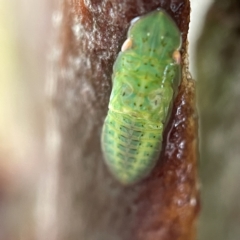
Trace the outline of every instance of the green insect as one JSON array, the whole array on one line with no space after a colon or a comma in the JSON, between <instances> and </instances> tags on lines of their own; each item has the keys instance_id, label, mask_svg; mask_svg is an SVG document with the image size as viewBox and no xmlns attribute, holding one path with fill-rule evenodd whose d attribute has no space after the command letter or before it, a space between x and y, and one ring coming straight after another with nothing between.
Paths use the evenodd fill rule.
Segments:
<instances>
[{"instance_id":1,"label":"green insect","mask_svg":"<svg viewBox=\"0 0 240 240\"><path fill-rule=\"evenodd\" d=\"M102 148L106 162L110 170L119 181L124 184L132 184L138 182L150 173L157 161L161 150L163 131L165 127L172 109L172 104L178 88L181 77L181 67L180 62L181 56L179 50L181 46L181 34L177 26L170 16L163 9L158 9L148 14L134 19L128 31L127 39L124 43L114 65L112 79L113 86L110 98L109 106L109 110L103 126L102 135Z\"/></svg>"}]
</instances>

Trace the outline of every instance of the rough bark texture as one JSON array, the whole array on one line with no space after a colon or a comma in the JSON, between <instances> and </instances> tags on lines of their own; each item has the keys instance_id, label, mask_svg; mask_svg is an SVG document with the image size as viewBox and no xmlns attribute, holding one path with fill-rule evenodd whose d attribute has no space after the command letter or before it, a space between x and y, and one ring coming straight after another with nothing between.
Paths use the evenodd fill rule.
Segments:
<instances>
[{"instance_id":1,"label":"rough bark texture","mask_svg":"<svg viewBox=\"0 0 240 240\"><path fill-rule=\"evenodd\" d=\"M48 129L52 134L48 141L49 153L49 175L55 184L50 184L46 181L46 191L55 196L45 200L55 215L46 225L42 225L41 239L75 240L73 239L95 240L195 240L195 222L198 214L199 206L197 183L196 163L197 129L195 107L195 85L188 73L187 61L183 61L183 79L174 106L170 121L164 135L164 146L157 166L147 179L136 185L129 187L123 187L110 175L104 163L100 147L100 135L103 122L107 112L107 108L111 85L112 65L123 42L131 19L135 17L160 7L164 8L176 21L183 34L183 45L182 52L183 60L187 58L186 50L187 46L186 38L188 30L190 8L188 0L158 1L154 0L124 1L75 1L65 0L55 18L60 35L58 45L54 52L55 63L50 80L49 93L52 103L52 108L48 123ZM56 176L51 175L57 166Z\"/></svg>"},{"instance_id":2,"label":"rough bark texture","mask_svg":"<svg viewBox=\"0 0 240 240\"><path fill-rule=\"evenodd\" d=\"M199 235L200 239L213 239L224 240L228 239L235 240L239 239L240 233L239 224L240 226L240 190L239 186L240 178L239 172L240 166L240 103L240 69L239 65L240 49L240 2L237 0L222 0L214 3L208 13L202 35L198 43L197 59L198 83L198 100L201 128L201 150L200 148L203 209L200 220L200 224Z\"/></svg>"}]
</instances>

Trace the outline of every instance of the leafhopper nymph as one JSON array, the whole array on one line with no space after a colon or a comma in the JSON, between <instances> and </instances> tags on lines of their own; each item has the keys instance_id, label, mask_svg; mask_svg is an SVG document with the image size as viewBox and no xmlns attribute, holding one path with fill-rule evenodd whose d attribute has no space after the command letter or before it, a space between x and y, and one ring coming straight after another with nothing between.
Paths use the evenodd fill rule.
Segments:
<instances>
[{"instance_id":1,"label":"leafhopper nymph","mask_svg":"<svg viewBox=\"0 0 240 240\"><path fill-rule=\"evenodd\" d=\"M173 101L176 95L181 77L180 53L181 43L181 34L176 24L170 16L163 9L158 9L148 14L134 19L128 31L127 39L124 43L121 51L118 55L113 67L112 83L113 85L109 105L109 110L103 126L102 135L102 148L106 162L110 170L119 181L124 184L131 184L137 182L147 176L156 164L161 150L163 132L172 109Z\"/></svg>"}]
</instances>

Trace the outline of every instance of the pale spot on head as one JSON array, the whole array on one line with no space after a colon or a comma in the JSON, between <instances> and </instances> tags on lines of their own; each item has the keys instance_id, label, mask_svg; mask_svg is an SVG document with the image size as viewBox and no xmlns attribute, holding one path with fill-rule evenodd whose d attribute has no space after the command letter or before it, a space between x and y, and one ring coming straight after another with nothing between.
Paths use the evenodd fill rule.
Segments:
<instances>
[{"instance_id":1,"label":"pale spot on head","mask_svg":"<svg viewBox=\"0 0 240 240\"><path fill-rule=\"evenodd\" d=\"M181 62L181 55L179 50L175 50L173 53L173 58L177 64L180 64Z\"/></svg>"},{"instance_id":2,"label":"pale spot on head","mask_svg":"<svg viewBox=\"0 0 240 240\"><path fill-rule=\"evenodd\" d=\"M148 31L147 36L150 36L150 33Z\"/></svg>"},{"instance_id":3,"label":"pale spot on head","mask_svg":"<svg viewBox=\"0 0 240 240\"><path fill-rule=\"evenodd\" d=\"M126 50L131 48L132 46L132 39L131 38L127 38L123 44L121 48L122 53L123 52L126 51Z\"/></svg>"}]
</instances>

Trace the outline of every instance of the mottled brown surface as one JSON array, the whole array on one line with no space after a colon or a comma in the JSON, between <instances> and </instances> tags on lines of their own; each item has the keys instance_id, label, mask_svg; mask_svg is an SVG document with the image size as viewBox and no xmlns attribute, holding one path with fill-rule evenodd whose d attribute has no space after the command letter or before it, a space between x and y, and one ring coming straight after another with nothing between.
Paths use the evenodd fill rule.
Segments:
<instances>
[{"instance_id":1,"label":"mottled brown surface","mask_svg":"<svg viewBox=\"0 0 240 240\"><path fill-rule=\"evenodd\" d=\"M183 55L185 59L186 47L186 39L189 21L189 2L181 0L164 1L134 0L124 1L74 1L66 0L62 6L63 17L59 25L60 40L58 46L60 54L55 60L54 76L52 80L55 86L51 94L54 101L54 116L55 122L53 126L59 134L60 144L57 149L59 166L58 179L57 217L54 223L56 227L57 239L111 240L195 240L195 223L199 210L198 198L196 164L197 143L196 139L197 133L195 106L195 87L193 82L188 76L186 65L183 71L183 79L170 122L165 132L165 140L163 150L158 164L150 176L139 184L129 187L123 187L110 175L104 163L100 147L100 135L102 124L107 112L107 107L111 86L112 65L123 42L131 19L155 9L161 7L173 16L183 33Z\"/></svg>"}]
</instances>

